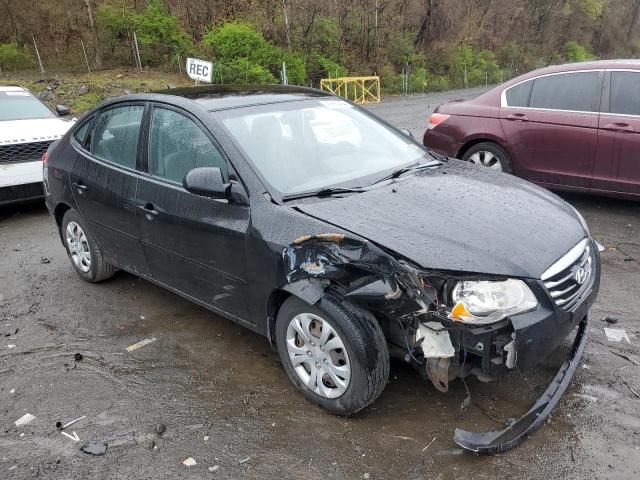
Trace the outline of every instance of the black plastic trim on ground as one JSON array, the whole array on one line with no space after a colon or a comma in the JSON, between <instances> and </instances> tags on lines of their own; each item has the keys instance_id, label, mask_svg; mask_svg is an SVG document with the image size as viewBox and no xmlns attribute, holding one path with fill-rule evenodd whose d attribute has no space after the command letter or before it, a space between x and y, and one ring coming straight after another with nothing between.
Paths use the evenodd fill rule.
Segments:
<instances>
[{"instance_id":1,"label":"black plastic trim on ground","mask_svg":"<svg viewBox=\"0 0 640 480\"><path fill-rule=\"evenodd\" d=\"M535 403L526 414L502 431L472 432L459 429L455 429L454 442L466 450L476 453L487 454L493 454L506 451L518 445L527 438L527 436L541 426L557 404L570 382L577 366L580 362L588 337L589 315L581 321L569 355L542 396Z\"/></svg>"}]
</instances>

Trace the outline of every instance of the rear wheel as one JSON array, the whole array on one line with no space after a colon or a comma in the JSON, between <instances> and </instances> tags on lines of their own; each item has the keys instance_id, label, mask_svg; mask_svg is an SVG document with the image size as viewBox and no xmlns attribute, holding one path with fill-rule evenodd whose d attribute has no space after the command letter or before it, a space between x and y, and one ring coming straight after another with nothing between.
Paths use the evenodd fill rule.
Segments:
<instances>
[{"instance_id":1,"label":"rear wheel","mask_svg":"<svg viewBox=\"0 0 640 480\"><path fill-rule=\"evenodd\" d=\"M70 209L64 215L61 227L66 249L70 260L75 270L82 279L88 282L94 283L102 281L114 275L117 270L105 260L100 249L91 233L89 231L84 221L75 210Z\"/></svg>"},{"instance_id":2,"label":"rear wheel","mask_svg":"<svg viewBox=\"0 0 640 480\"><path fill-rule=\"evenodd\" d=\"M369 312L359 309L333 294L328 294L315 305L311 306L296 297L289 297L279 310L276 326L276 341L281 361L290 379L306 398L333 413L340 415L352 414L364 408L378 397L386 385L389 373L389 354L385 337L376 319Z\"/></svg>"},{"instance_id":3,"label":"rear wheel","mask_svg":"<svg viewBox=\"0 0 640 480\"><path fill-rule=\"evenodd\" d=\"M463 155L462 160L499 171L502 171L508 173L512 173L512 168L510 156L500 145L492 142L481 142L469 148Z\"/></svg>"}]
</instances>

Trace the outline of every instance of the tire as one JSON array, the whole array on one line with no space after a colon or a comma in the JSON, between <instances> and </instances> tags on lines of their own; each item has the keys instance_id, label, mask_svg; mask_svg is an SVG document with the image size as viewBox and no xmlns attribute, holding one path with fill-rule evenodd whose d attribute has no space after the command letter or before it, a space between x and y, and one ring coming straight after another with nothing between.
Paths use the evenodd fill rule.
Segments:
<instances>
[{"instance_id":1,"label":"tire","mask_svg":"<svg viewBox=\"0 0 640 480\"><path fill-rule=\"evenodd\" d=\"M358 308L342 299L333 293L329 293L312 306L294 296L288 297L278 312L275 330L277 347L281 362L290 380L303 394L307 399L335 415L351 415L366 407L379 396L387 384L390 366L388 346L384 335L375 317L369 312ZM315 328L316 337L310 342L316 345L312 347L307 343L299 343L303 341L297 331L292 339L290 334L297 318L303 326L307 318L312 318L306 333L313 335ZM329 371L335 369L343 369L348 366L349 376L348 382L333 382ZM312 385L313 374L309 372L315 362L316 370L322 372L322 387L317 387L317 375L314 390L301 377L308 376ZM322 334L325 330L325 324L333 331L325 342L329 349L322 351ZM305 360L304 353L292 353L291 347L295 352L306 350L310 360L305 363L299 362L295 368L292 354L296 359ZM345 349L328 350L340 343L335 340L336 336ZM318 322L322 329L318 332ZM311 349L315 350L309 355Z\"/></svg>"},{"instance_id":2,"label":"tire","mask_svg":"<svg viewBox=\"0 0 640 480\"><path fill-rule=\"evenodd\" d=\"M117 269L108 263L105 259L99 247L84 221L77 211L70 209L65 214L62 222L61 231L67 253L72 265L80 277L87 282L94 283L100 282L111 277L116 273Z\"/></svg>"},{"instance_id":3,"label":"tire","mask_svg":"<svg viewBox=\"0 0 640 480\"><path fill-rule=\"evenodd\" d=\"M511 158L504 148L493 142L482 142L472 146L466 151L462 157L462 160L465 161L483 166L507 173L513 173Z\"/></svg>"}]
</instances>

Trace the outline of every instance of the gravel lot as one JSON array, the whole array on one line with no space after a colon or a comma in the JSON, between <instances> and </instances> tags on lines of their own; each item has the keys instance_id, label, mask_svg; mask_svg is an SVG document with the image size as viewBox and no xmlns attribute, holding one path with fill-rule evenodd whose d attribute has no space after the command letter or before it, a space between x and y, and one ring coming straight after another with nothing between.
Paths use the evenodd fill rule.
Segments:
<instances>
[{"instance_id":1,"label":"gravel lot","mask_svg":"<svg viewBox=\"0 0 640 480\"><path fill-rule=\"evenodd\" d=\"M566 346L532 374L514 373L490 386L470 379L471 405L465 412L460 407L466 393L463 383L455 381L446 395L438 392L401 363L393 362L389 386L374 405L352 418L337 418L308 403L294 391L265 339L136 277L122 273L100 285L85 284L73 272L47 211L41 204L0 209L0 478L86 479L91 478L242 478L381 478L441 479L458 478L638 478L640 474L640 365L640 310L640 203L582 196L565 196L586 218L595 237L605 246L601 292L593 313L590 342L572 384L549 421L521 447L497 456L481 457L463 453L452 441L453 428L500 429L509 418L523 413L546 387L567 352ZM420 138L431 109L444 100L476 94L478 90L391 99L370 109ZM108 450L104 456L92 456L78 450L85 441L108 442ZM604 336L603 326L625 329L631 342L612 343ZM79 442L59 433L55 426L85 415L65 432L78 434ZM13 423L28 412L37 418L18 428ZM127 347L144 339L156 340L130 353ZM601 321L605 315L618 318L616 326ZM188 468L180 462L191 456L197 464ZM157 424L167 425L164 434L156 433Z\"/></svg>"}]
</instances>

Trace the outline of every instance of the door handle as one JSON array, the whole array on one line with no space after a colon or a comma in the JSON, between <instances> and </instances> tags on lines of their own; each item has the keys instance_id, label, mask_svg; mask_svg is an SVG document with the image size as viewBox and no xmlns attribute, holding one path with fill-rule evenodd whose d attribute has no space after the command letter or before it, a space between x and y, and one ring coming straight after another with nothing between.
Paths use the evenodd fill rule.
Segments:
<instances>
[{"instance_id":1,"label":"door handle","mask_svg":"<svg viewBox=\"0 0 640 480\"><path fill-rule=\"evenodd\" d=\"M615 131L626 132L633 132L635 131L633 127L629 124L625 122L615 122L606 125L602 127L603 129Z\"/></svg>"},{"instance_id":2,"label":"door handle","mask_svg":"<svg viewBox=\"0 0 640 480\"><path fill-rule=\"evenodd\" d=\"M520 113L515 113L507 115L507 119L509 120L516 121L527 121L529 120L527 116L527 115Z\"/></svg>"},{"instance_id":3,"label":"door handle","mask_svg":"<svg viewBox=\"0 0 640 480\"><path fill-rule=\"evenodd\" d=\"M77 189L78 193L81 194L87 191L88 189L88 187L82 183L80 182L74 182L73 184L72 182L72 186Z\"/></svg>"},{"instance_id":4,"label":"door handle","mask_svg":"<svg viewBox=\"0 0 640 480\"><path fill-rule=\"evenodd\" d=\"M151 203L148 203L144 205L139 205L139 207L144 213L146 219L150 221L152 221L159 213L154 207Z\"/></svg>"}]
</instances>

